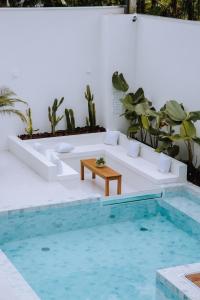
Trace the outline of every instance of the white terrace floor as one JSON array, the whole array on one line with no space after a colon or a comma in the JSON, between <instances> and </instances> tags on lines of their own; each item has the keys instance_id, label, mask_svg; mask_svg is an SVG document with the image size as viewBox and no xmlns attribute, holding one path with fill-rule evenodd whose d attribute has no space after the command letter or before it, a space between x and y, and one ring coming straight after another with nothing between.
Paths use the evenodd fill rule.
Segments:
<instances>
[{"instance_id":1,"label":"white terrace floor","mask_svg":"<svg viewBox=\"0 0 200 300\"><path fill-rule=\"evenodd\" d=\"M98 177L95 181L91 179L91 174L86 174L86 181L81 181L78 179L67 181L65 180L57 182L47 182L9 152L3 151L0 156L1 181L0 182L1 190L0 211L49 204L71 201L78 199L86 198L94 196L104 196L104 181ZM127 177L125 170L122 173L123 180L122 185L122 193L131 193L148 190L156 188L156 186L148 180L133 173ZM111 195L116 195L116 182L112 182L110 188ZM116 165L115 169L118 170L118 166Z\"/></svg>"}]
</instances>

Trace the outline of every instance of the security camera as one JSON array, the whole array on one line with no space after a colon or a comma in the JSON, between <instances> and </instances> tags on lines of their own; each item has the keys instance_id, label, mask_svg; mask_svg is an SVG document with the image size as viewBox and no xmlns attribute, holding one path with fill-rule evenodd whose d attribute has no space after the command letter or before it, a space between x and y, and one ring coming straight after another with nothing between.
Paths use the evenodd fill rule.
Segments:
<instances>
[{"instance_id":1,"label":"security camera","mask_svg":"<svg viewBox=\"0 0 200 300\"><path fill-rule=\"evenodd\" d=\"M136 22L137 20L137 16L134 16L132 20L132 22Z\"/></svg>"}]
</instances>

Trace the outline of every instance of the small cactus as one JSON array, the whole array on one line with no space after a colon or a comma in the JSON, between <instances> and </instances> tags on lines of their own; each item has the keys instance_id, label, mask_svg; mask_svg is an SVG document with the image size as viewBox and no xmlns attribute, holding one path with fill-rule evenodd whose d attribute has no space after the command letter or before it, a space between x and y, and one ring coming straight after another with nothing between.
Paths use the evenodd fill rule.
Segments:
<instances>
[{"instance_id":1,"label":"small cactus","mask_svg":"<svg viewBox=\"0 0 200 300\"><path fill-rule=\"evenodd\" d=\"M91 93L90 86L88 85L86 86L85 97L88 102L88 118L86 120L86 125L91 127L95 127L96 125L96 112L95 103L93 102L94 98L94 95Z\"/></svg>"},{"instance_id":2,"label":"small cactus","mask_svg":"<svg viewBox=\"0 0 200 300\"><path fill-rule=\"evenodd\" d=\"M65 113L67 125L67 130L68 130L70 131L75 129L75 122L74 113L72 109L65 109Z\"/></svg>"},{"instance_id":3,"label":"small cactus","mask_svg":"<svg viewBox=\"0 0 200 300\"><path fill-rule=\"evenodd\" d=\"M63 119L63 115L57 117L57 111L60 106L63 102L64 101L64 97L63 96L60 100L56 99L55 99L51 108L49 105L48 110L48 114L49 120L51 124L51 133L54 134L55 134L56 130L56 127L61 120Z\"/></svg>"},{"instance_id":4,"label":"small cactus","mask_svg":"<svg viewBox=\"0 0 200 300\"><path fill-rule=\"evenodd\" d=\"M31 108L28 108L26 111L26 121L27 127L25 129L26 133L31 137L32 137L33 133L38 131L40 129L33 129L32 114Z\"/></svg>"}]
</instances>

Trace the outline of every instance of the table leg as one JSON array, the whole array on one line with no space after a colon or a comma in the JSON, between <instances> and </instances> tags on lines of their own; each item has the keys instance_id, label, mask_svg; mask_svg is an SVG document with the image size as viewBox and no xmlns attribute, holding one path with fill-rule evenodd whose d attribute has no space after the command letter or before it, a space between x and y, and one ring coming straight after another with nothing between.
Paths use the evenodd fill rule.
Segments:
<instances>
[{"instance_id":1,"label":"table leg","mask_svg":"<svg viewBox=\"0 0 200 300\"><path fill-rule=\"evenodd\" d=\"M122 182L121 178L122 180L121 176L118 177L117 186L117 194L121 194L121 189Z\"/></svg>"},{"instance_id":2,"label":"table leg","mask_svg":"<svg viewBox=\"0 0 200 300\"><path fill-rule=\"evenodd\" d=\"M81 173L80 171L81 175L80 173L81 177L81 180L84 180L84 165L82 161L81 163Z\"/></svg>"},{"instance_id":3,"label":"table leg","mask_svg":"<svg viewBox=\"0 0 200 300\"><path fill-rule=\"evenodd\" d=\"M95 179L96 177L96 175L93 171L92 173L92 179Z\"/></svg>"},{"instance_id":4,"label":"table leg","mask_svg":"<svg viewBox=\"0 0 200 300\"><path fill-rule=\"evenodd\" d=\"M109 196L109 180L107 179L105 179L105 196Z\"/></svg>"}]
</instances>

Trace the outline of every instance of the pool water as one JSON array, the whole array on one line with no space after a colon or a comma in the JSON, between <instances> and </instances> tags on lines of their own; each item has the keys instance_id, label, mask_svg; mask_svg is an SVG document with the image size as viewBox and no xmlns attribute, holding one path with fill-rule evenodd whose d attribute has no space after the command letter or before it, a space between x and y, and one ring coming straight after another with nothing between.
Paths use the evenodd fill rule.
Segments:
<instances>
[{"instance_id":1,"label":"pool water","mask_svg":"<svg viewBox=\"0 0 200 300\"><path fill-rule=\"evenodd\" d=\"M169 221L167 216L157 200L148 200L139 202L107 207L95 202L84 205L78 205L66 207L34 211L28 213L24 212L6 217L2 216L1 237L1 248L30 285L42 300L134 300L155 300L156 288L156 269L197 262L200 260L200 241L197 237L190 234L178 227L175 222ZM3 232L4 226L8 225L8 218L10 220L7 232Z\"/></svg>"}]
</instances>

